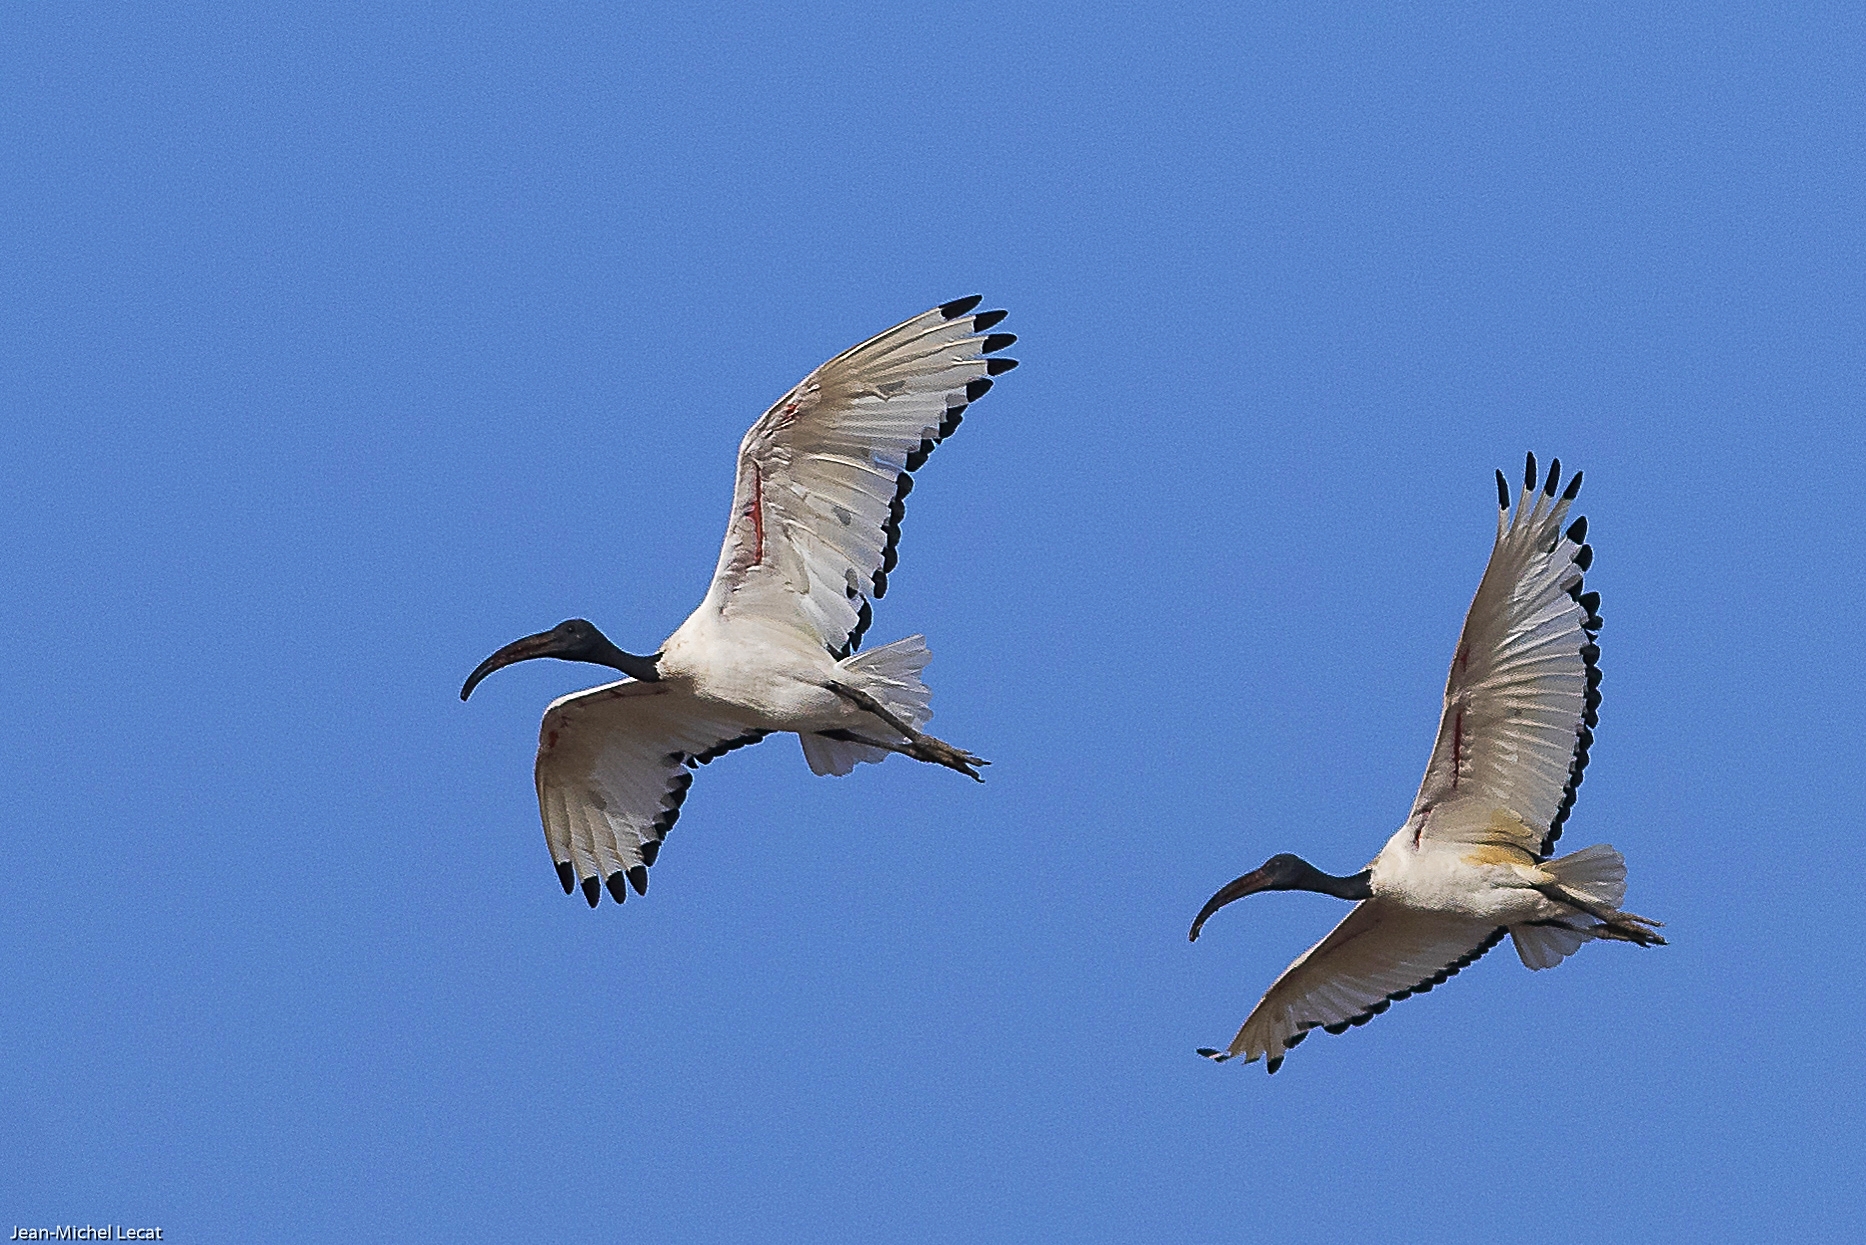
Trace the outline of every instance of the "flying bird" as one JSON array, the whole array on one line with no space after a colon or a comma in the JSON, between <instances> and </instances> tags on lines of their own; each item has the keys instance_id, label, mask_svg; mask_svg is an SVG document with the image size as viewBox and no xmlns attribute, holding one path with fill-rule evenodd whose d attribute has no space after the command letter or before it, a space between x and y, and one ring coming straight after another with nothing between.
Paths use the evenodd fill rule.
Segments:
<instances>
[{"instance_id":1,"label":"flying bird","mask_svg":"<svg viewBox=\"0 0 1866 1245\"><path fill-rule=\"evenodd\" d=\"M1358 902L1346 918L1277 978L1224 1051L1204 1047L1199 1053L1218 1061L1263 1058L1272 1074L1313 1028L1337 1034L1445 981L1510 936L1525 967L1551 968L1591 939L1662 945L1658 922L1620 910L1626 884L1623 858L1612 846L1597 845L1551 860L1587 765L1600 699L1598 592L1584 591L1583 576L1593 561L1584 517L1562 529L1583 477L1577 471L1558 495L1562 467L1554 460L1539 491L1533 453L1513 515L1507 480L1499 470L1497 543L1467 616L1450 669L1436 745L1410 815L1366 870L1347 876L1329 876L1295 855L1280 854L1217 891L1196 916L1189 938L1221 907L1260 890L1307 890Z\"/></svg>"},{"instance_id":2,"label":"flying bird","mask_svg":"<svg viewBox=\"0 0 1866 1245\"><path fill-rule=\"evenodd\" d=\"M547 843L566 894L580 888L593 908L605 887L616 903L647 890L648 872L677 817L697 766L777 732L795 732L814 773L840 775L896 752L977 778L985 760L922 732L931 715L929 690L919 676L931 656L921 635L858 651L897 562L901 522L914 473L960 424L965 410L1017 363L996 353L1017 339L991 331L1007 313L976 310L980 296L944 303L844 352L815 369L753 424L739 447L733 510L713 580L703 602L652 656L625 653L587 620L575 619L504 646L477 667L460 690L463 701L488 674L518 661L549 657L613 667L627 678L560 698L543 715L534 779Z\"/></svg>"}]
</instances>

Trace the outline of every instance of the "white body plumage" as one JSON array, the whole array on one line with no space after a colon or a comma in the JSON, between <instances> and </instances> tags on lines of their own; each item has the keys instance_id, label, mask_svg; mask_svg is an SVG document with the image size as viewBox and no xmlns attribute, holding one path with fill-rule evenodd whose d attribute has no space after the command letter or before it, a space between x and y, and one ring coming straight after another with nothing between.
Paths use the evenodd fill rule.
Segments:
<instances>
[{"instance_id":1,"label":"white body plumage","mask_svg":"<svg viewBox=\"0 0 1866 1245\"><path fill-rule=\"evenodd\" d=\"M1510 848L1481 848L1429 839L1415 845L1411 829L1401 828L1372 862L1370 885L1375 898L1417 910L1465 917L1494 926L1508 926L1559 917L1573 910L1548 899L1537 887L1555 884L1558 879Z\"/></svg>"}]
</instances>

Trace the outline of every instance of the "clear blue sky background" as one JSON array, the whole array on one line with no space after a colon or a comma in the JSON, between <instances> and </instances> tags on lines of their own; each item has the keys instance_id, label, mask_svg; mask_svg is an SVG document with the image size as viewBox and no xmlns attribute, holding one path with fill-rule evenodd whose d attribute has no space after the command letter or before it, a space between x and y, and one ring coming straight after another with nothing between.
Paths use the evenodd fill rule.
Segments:
<instances>
[{"instance_id":1,"label":"clear blue sky background","mask_svg":"<svg viewBox=\"0 0 1866 1245\"><path fill-rule=\"evenodd\" d=\"M13 5L0 20L0 825L1 1224L162 1223L169 1239L1069 1241L1840 1240L1865 1212L1860 882L1866 29L1855 6L1133 5L704 8L376 4L271 8ZM529 768L542 706L598 674L544 662L499 675L463 707L460 679L495 646L577 614L648 650L698 602L716 558L742 429L813 364L903 317L974 290L1009 310L1023 360L923 472L874 641L927 633L939 733L994 760L985 786L906 760L815 779L787 736L704 769L644 901L593 911L559 892L537 822ZM1265 896L1225 912L1192 947L1185 926L1212 889L1282 849L1342 872L1363 865L1404 816L1427 756L1456 630L1491 545L1494 469L1531 450L1585 470L1607 678L1598 747L1565 843L1614 842L1631 862L1630 907L1668 921L1668 949L1597 946L1534 976L1506 950L1350 1035L1308 1042L1278 1075L1197 1059L1344 907L1321 896Z\"/></svg>"}]
</instances>

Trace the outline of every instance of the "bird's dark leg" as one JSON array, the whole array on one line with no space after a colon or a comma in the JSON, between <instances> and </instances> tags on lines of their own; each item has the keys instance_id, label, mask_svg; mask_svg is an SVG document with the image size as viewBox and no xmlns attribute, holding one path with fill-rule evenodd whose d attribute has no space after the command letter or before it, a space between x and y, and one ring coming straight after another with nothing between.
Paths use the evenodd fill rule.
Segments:
<instances>
[{"instance_id":1,"label":"bird's dark leg","mask_svg":"<svg viewBox=\"0 0 1866 1245\"><path fill-rule=\"evenodd\" d=\"M1537 888L1545 896L1595 918L1602 923L1587 931L1599 938L1632 942L1639 946L1666 945L1666 940L1656 932L1663 923L1638 915L1588 903L1559 885L1545 885Z\"/></svg>"},{"instance_id":2,"label":"bird's dark leg","mask_svg":"<svg viewBox=\"0 0 1866 1245\"><path fill-rule=\"evenodd\" d=\"M881 749L920 760L945 765L982 781L982 777L969 766L991 763L925 734L918 734L904 741L877 739L861 735L851 730L838 728L816 733L824 737Z\"/></svg>"},{"instance_id":3,"label":"bird's dark leg","mask_svg":"<svg viewBox=\"0 0 1866 1245\"><path fill-rule=\"evenodd\" d=\"M1618 913L1617 919L1606 921L1592 931L1596 937L1631 942L1639 946L1668 945L1666 940L1653 929L1661 923L1629 913Z\"/></svg>"},{"instance_id":4,"label":"bird's dark leg","mask_svg":"<svg viewBox=\"0 0 1866 1245\"><path fill-rule=\"evenodd\" d=\"M851 736L851 740L950 768L983 782L975 767L989 765L988 761L931 736L915 731L872 696L862 690L832 681L826 685L829 689L863 710L877 717L906 740L905 745Z\"/></svg>"},{"instance_id":5,"label":"bird's dark leg","mask_svg":"<svg viewBox=\"0 0 1866 1245\"><path fill-rule=\"evenodd\" d=\"M832 681L828 686L832 691L864 710L876 716L900 734L910 740L919 734L872 696L858 689Z\"/></svg>"}]
</instances>

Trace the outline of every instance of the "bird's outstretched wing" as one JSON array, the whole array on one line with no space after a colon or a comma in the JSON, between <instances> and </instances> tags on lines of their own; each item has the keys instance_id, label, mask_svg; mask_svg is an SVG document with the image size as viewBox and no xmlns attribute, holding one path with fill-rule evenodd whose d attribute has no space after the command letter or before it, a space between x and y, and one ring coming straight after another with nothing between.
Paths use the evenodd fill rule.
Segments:
<instances>
[{"instance_id":1,"label":"bird's outstretched wing","mask_svg":"<svg viewBox=\"0 0 1866 1245\"><path fill-rule=\"evenodd\" d=\"M534 776L545 833L561 884L569 894L580 884L591 907L597 906L604 885L617 903L624 902L629 887L645 895L648 867L655 863L663 838L675 822L692 780L692 769L734 749L760 741L766 734L731 722L672 684L625 680L559 698L545 711Z\"/></svg>"},{"instance_id":2,"label":"bird's outstretched wing","mask_svg":"<svg viewBox=\"0 0 1866 1245\"><path fill-rule=\"evenodd\" d=\"M1220 1061L1242 1056L1247 1063L1265 1057L1268 1072L1276 1072L1286 1054L1316 1027L1333 1034L1367 1022L1397 1001L1432 989L1463 969L1501 941L1507 931L1453 915L1423 911L1374 899L1362 901L1321 941L1292 963L1277 979L1249 1015L1227 1050L1201 1049L1199 1053Z\"/></svg>"},{"instance_id":3,"label":"bird's outstretched wing","mask_svg":"<svg viewBox=\"0 0 1866 1245\"><path fill-rule=\"evenodd\" d=\"M728 620L740 614L802 627L839 659L856 650L872 616L871 599L883 596L896 562L901 520L913 475L939 443L956 429L966 408L1017 362L993 355L1016 340L1012 334L987 332L1005 317L1002 311L976 312L977 296L943 304L846 351L814 370L752 426L740 445L733 513L707 602Z\"/></svg>"},{"instance_id":4,"label":"bird's outstretched wing","mask_svg":"<svg viewBox=\"0 0 1866 1245\"><path fill-rule=\"evenodd\" d=\"M1496 545L1464 625L1448 678L1438 738L1408 823L1415 837L1517 847L1539 859L1549 856L1572 806L1588 759L1599 702L1598 593L1584 591L1583 574L1593 561L1583 517L1562 528L1582 479L1578 471L1559 494L1560 464L1556 459L1538 490L1534 455L1528 456L1524 488L1512 517L1507 484L1501 472L1497 475L1500 508Z\"/></svg>"}]
</instances>

